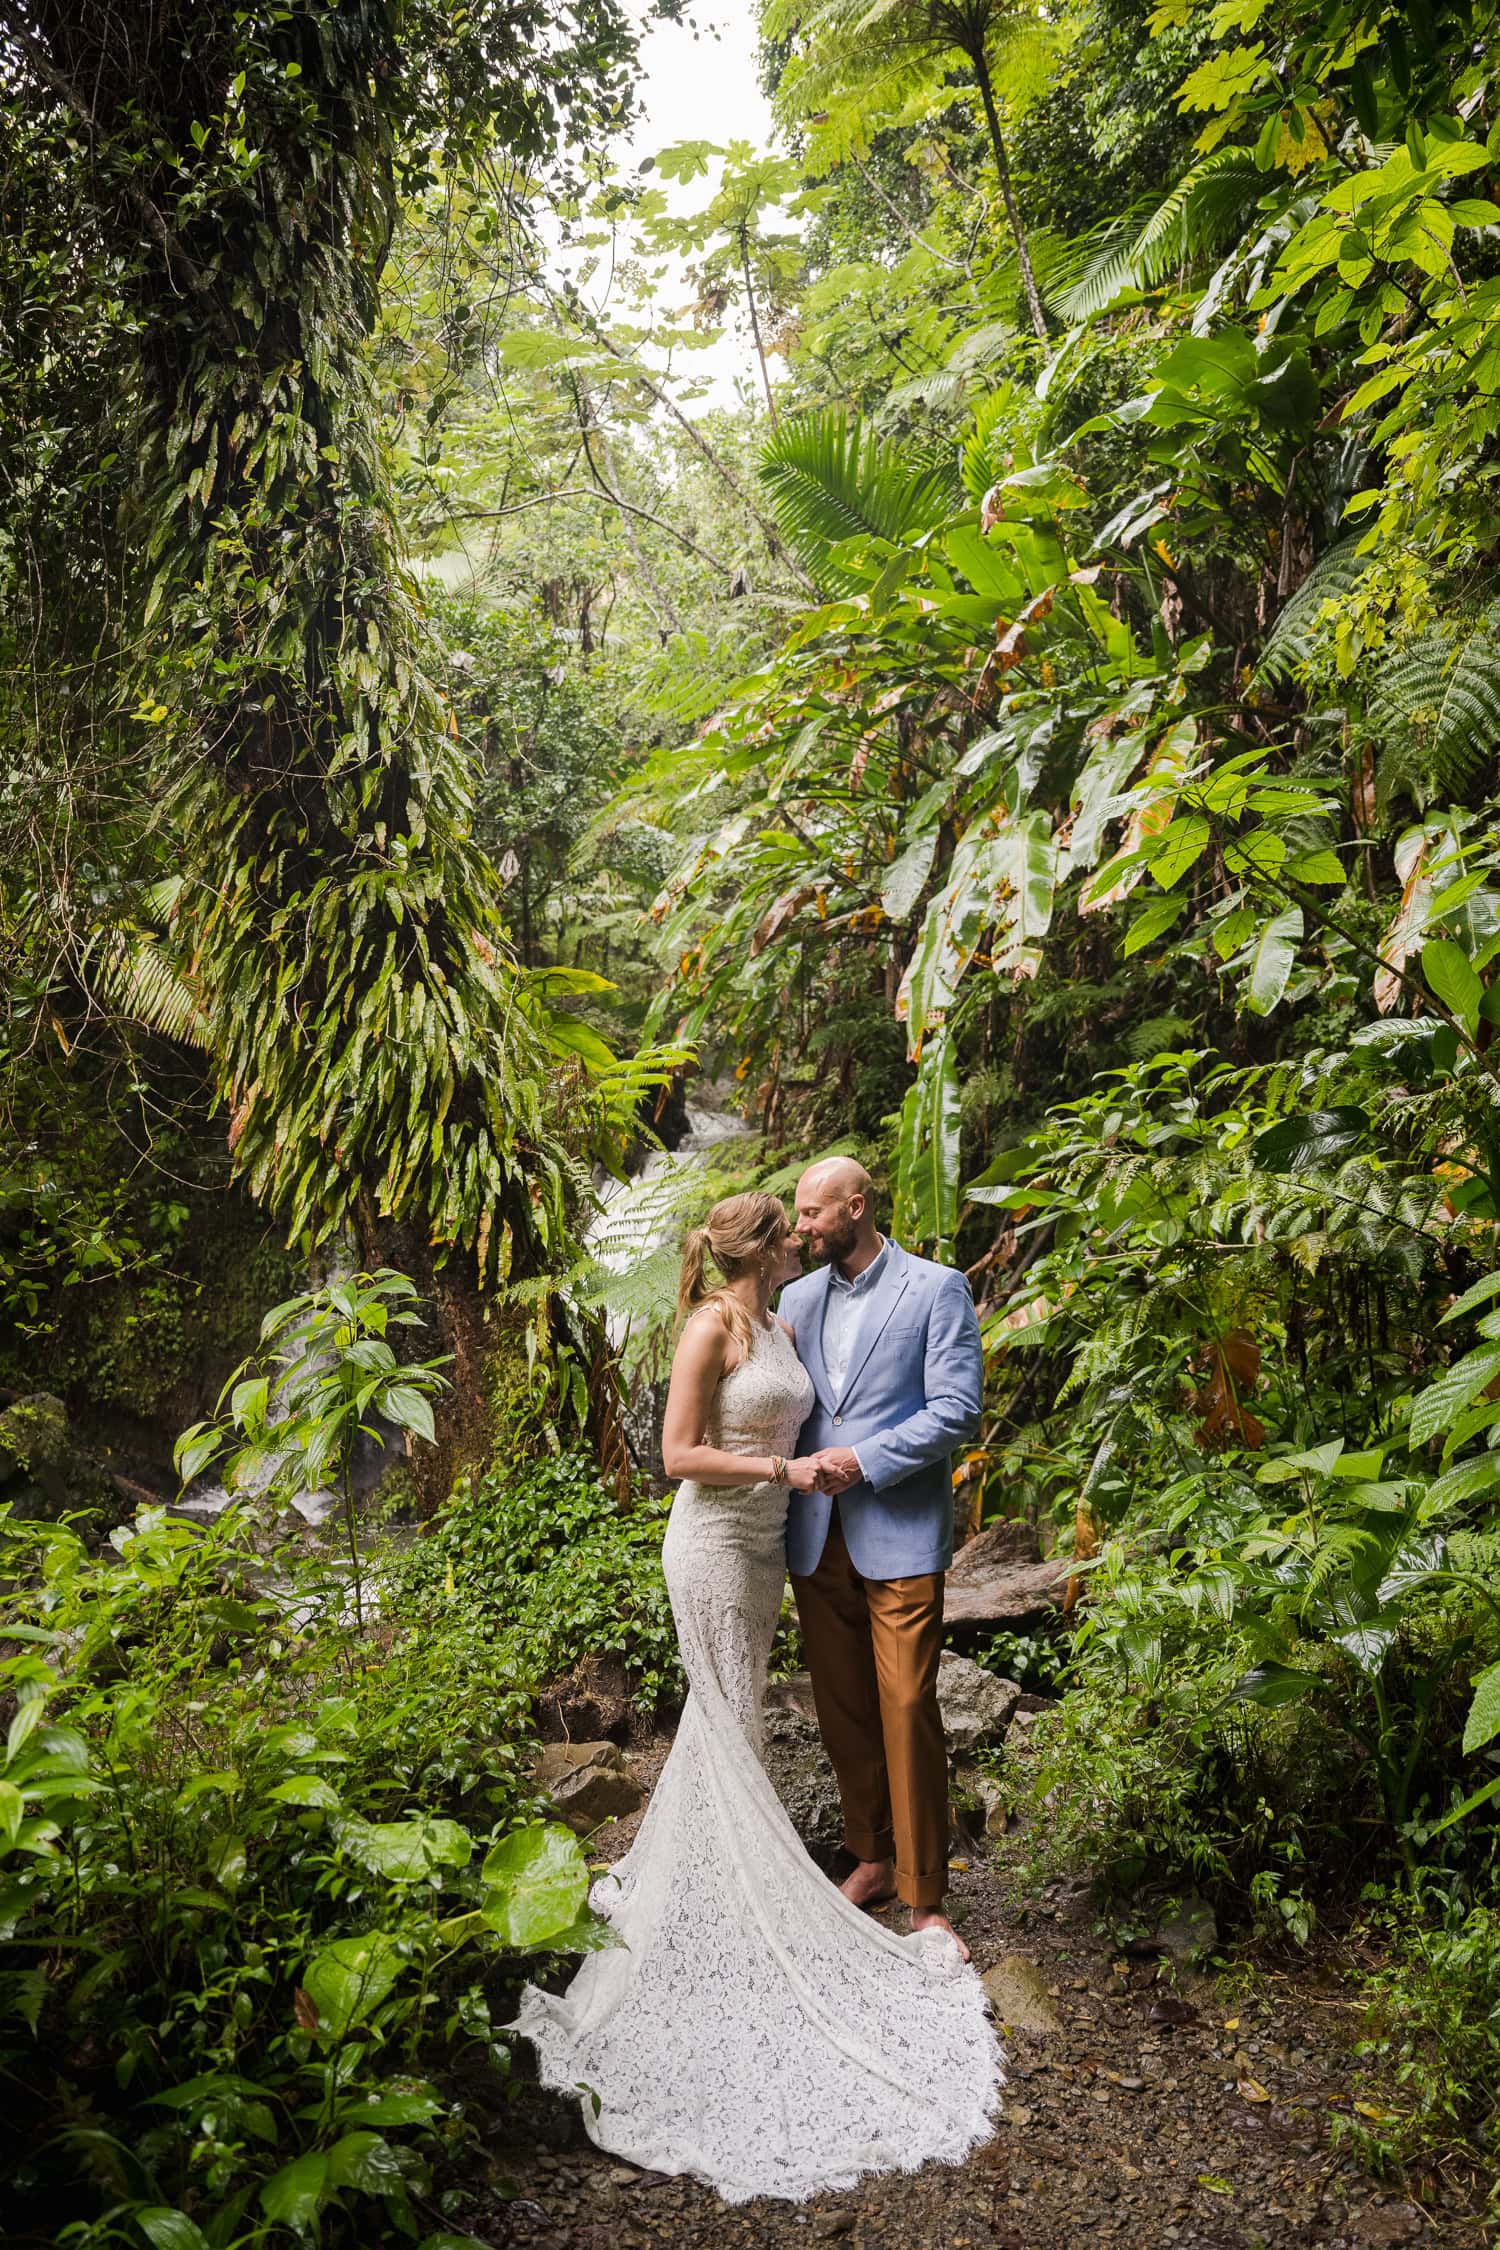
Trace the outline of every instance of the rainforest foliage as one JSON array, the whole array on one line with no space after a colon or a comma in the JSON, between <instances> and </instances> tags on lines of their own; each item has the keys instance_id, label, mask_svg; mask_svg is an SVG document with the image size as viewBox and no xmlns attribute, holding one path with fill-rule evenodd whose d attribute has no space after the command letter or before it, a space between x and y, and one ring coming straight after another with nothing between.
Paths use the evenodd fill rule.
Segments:
<instances>
[{"instance_id":1,"label":"rainforest foliage","mask_svg":"<svg viewBox=\"0 0 1500 2250\"><path fill-rule=\"evenodd\" d=\"M456 2239L466 2138L522 1956L591 1944L581 1856L529 1792L532 1695L582 1655L613 1655L646 1705L676 1687L650 1498L630 1490L595 1308L632 1319L627 1370L658 1370L672 1242L623 1274L582 1248L594 1164L621 1172L687 1045L757 1128L681 1185L788 1184L809 1155L852 1145L888 1183L901 1239L970 1271L987 1342L987 1420L960 1487L969 1522L1024 1514L1079 1559L1069 1627L989 1654L1046 1690L1043 1855L1098 1870L1103 1894L1190 1883L1288 1955L1362 1931L1380 2095L1347 2128L1416 2182L1494 2179L1500 1976L1500 980L1500 111L1494 6L1303 0L764 1L761 57L778 146L703 138L624 160L635 37L617 7L312 0L187 10L0 0L0 674L6 783L0 805L0 1373L9 1748L0 1781L4 2034L33 2231L99 2244L322 2239ZM213 1527L149 1507L100 1545L107 1491L65 1526L53 1391L95 1436L247 1486ZM437 1515L409 1551L360 1552L358 1427L376 1413L412 1447L385 1500ZM326 1487L344 1502L338 1539L265 1550L274 1504ZM722 336L745 355L737 399L704 403Z\"/></svg>"}]
</instances>

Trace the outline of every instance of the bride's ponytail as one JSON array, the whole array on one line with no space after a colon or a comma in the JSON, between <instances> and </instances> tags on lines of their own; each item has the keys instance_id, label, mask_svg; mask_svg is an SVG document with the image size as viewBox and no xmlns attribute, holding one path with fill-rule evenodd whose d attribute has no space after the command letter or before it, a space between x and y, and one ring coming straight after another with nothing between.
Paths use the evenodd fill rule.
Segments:
<instances>
[{"instance_id":1,"label":"bride's ponytail","mask_svg":"<svg viewBox=\"0 0 1500 2250\"><path fill-rule=\"evenodd\" d=\"M709 1235L706 1227L699 1226L691 1229L685 1238L677 1298L677 1317L679 1324L714 1293L708 1284L706 1271L709 1252Z\"/></svg>"},{"instance_id":2,"label":"bride's ponytail","mask_svg":"<svg viewBox=\"0 0 1500 2250\"><path fill-rule=\"evenodd\" d=\"M704 1304L713 1302L742 1355L749 1353L754 1338L750 1316L734 1292L710 1281L707 1270L710 1259L727 1282L756 1265L766 1266L779 1251L789 1229L786 1214L778 1199L764 1191L752 1191L722 1200L708 1212L706 1224L690 1229L684 1242L677 1301L678 1325Z\"/></svg>"}]
</instances>

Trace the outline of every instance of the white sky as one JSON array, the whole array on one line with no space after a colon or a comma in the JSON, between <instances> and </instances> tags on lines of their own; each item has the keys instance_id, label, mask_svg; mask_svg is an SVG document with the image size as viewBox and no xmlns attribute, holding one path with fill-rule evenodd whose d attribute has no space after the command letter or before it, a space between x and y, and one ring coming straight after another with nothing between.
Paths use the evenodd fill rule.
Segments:
<instances>
[{"instance_id":1,"label":"white sky","mask_svg":"<svg viewBox=\"0 0 1500 2250\"><path fill-rule=\"evenodd\" d=\"M757 28L753 0L695 0L692 23L654 23L645 30L640 49L642 72L637 126L617 150L623 171L676 142L703 138L721 147L733 140L747 140L760 150L776 141L770 110L759 85ZM682 403L690 414L734 403L741 384L760 396L759 376L748 335L733 321L718 344L679 362L679 372L707 383L705 396ZM660 182L675 211L687 213L706 203L716 186L717 164L709 176L685 186L676 182ZM665 311L677 310L691 293L676 260L659 296ZM631 11L640 22L647 12L641 0L631 0Z\"/></svg>"}]
</instances>

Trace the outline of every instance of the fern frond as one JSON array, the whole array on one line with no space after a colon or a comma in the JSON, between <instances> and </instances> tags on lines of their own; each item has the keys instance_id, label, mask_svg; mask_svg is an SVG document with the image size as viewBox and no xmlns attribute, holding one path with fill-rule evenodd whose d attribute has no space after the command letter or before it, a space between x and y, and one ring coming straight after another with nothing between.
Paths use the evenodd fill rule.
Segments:
<instances>
[{"instance_id":1,"label":"fern frond","mask_svg":"<svg viewBox=\"0 0 1500 2250\"><path fill-rule=\"evenodd\" d=\"M203 1051L211 1044L208 1020L196 994L175 966L158 939L141 931L116 929L101 942L94 972L101 997L144 1028Z\"/></svg>"},{"instance_id":2,"label":"fern frond","mask_svg":"<svg viewBox=\"0 0 1500 2250\"><path fill-rule=\"evenodd\" d=\"M1158 286L1175 268L1215 248L1253 206L1265 189L1265 179L1246 148L1218 149L1180 179L1138 230L1125 231L1114 223L1102 238L1097 254L1078 280L1054 296L1054 310L1072 326L1097 317L1129 290L1144 291Z\"/></svg>"},{"instance_id":3,"label":"fern frond","mask_svg":"<svg viewBox=\"0 0 1500 2250\"><path fill-rule=\"evenodd\" d=\"M1492 769L1500 743L1500 602L1495 602L1465 624L1436 626L1394 654L1381 668L1366 711L1371 731L1389 747L1377 766L1377 790L1382 805L1405 793L1423 810L1434 801L1461 800L1480 776Z\"/></svg>"},{"instance_id":4,"label":"fern frond","mask_svg":"<svg viewBox=\"0 0 1500 2250\"><path fill-rule=\"evenodd\" d=\"M1339 541L1320 556L1300 586L1290 596L1267 637L1255 670L1255 680L1270 683L1288 682L1308 663L1313 651L1317 626L1325 603L1344 597L1367 570L1369 558L1359 553L1358 535Z\"/></svg>"}]
</instances>

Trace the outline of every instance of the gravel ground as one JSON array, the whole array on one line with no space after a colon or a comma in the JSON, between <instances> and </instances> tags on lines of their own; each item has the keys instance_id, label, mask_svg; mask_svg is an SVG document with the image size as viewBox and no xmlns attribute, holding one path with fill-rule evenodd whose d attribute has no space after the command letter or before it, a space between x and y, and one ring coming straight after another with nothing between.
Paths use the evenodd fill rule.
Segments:
<instances>
[{"instance_id":1,"label":"gravel ground","mask_svg":"<svg viewBox=\"0 0 1500 2250\"><path fill-rule=\"evenodd\" d=\"M531 2086L495 2124L485 2187L447 2220L502 2250L783 2250L828 2238L861 2250L1360 2250L1412 2243L1436 2250L1484 2250L1487 2234L1453 2207L1422 2208L1372 2181L1330 2143L1329 2119L1350 2107L1358 2012L1328 1972L1215 1979L1160 1959L1129 1959L1098 1931L1084 1882L1025 1899L1000 1846L954 1862L950 1909L982 1973L999 1967L1053 2028L1005 2031L1011 2074L996 2137L964 2164L884 2177L805 2206L764 2200L731 2207L697 2184L635 2170L591 2148L573 2107ZM606 1862L622 1850L635 1821L600 1830L593 1847ZM654 1744L631 1759L644 1779L654 1779L664 1748Z\"/></svg>"}]
</instances>

